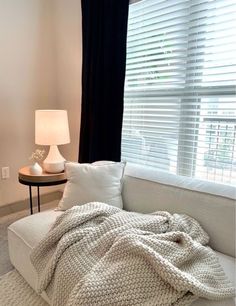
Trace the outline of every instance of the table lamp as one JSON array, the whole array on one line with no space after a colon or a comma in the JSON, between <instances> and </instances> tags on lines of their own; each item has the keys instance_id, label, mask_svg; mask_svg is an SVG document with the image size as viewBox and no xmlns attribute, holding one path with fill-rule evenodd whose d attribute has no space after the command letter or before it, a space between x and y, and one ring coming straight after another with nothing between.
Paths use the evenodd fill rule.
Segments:
<instances>
[{"instance_id":1,"label":"table lamp","mask_svg":"<svg viewBox=\"0 0 236 306\"><path fill-rule=\"evenodd\" d=\"M69 131L67 111L65 110L35 110L35 143L39 145L49 145L50 147L48 155L43 163L43 167L46 172L53 173L58 173L64 171L64 164L65 160L59 151L57 146L60 145L66 144L70 142L70 136Z\"/></svg>"}]
</instances>

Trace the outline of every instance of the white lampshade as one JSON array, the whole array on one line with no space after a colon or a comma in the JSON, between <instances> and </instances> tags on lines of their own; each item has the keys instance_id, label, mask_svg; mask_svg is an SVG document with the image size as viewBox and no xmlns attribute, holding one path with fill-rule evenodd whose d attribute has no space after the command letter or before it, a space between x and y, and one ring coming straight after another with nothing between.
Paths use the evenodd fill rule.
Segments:
<instances>
[{"instance_id":1,"label":"white lampshade","mask_svg":"<svg viewBox=\"0 0 236 306\"><path fill-rule=\"evenodd\" d=\"M59 145L66 144L70 142L70 136L69 131L67 111L65 110L35 110L35 143L39 145Z\"/></svg>"}]
</instances>

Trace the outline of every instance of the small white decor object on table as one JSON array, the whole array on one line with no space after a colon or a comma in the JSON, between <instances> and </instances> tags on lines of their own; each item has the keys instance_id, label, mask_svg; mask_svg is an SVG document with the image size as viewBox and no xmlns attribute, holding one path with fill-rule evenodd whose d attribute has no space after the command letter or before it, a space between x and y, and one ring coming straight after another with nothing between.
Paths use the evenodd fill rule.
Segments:
<instances>
[{"instance_id":1,"label":"small white decor object on table","mask_svg":"<svg viewBox=\"0 0 236 306\"><path fill-rule=\"evenodd\" d=\"M42 168L39 164L38 162L42 160L45 152L45 150L36 149L34 153L33 151L30 157L31 158L29 159L34 161L34 164L30 166L30 174L33 175L41 175L43 173L43 169Z\"/></svg>"}]
</instances>

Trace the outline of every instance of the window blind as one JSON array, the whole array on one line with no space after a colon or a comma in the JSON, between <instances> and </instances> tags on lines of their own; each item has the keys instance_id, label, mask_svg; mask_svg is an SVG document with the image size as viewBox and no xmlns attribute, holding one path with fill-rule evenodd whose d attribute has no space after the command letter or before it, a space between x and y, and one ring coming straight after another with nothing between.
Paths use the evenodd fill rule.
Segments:
<instances>
[{"instance_id":1,"label":"window blind","mask_svg":"<svg viewBox=\"0 0 236 306\"><path fill-rule=\"evenodd\" d=\"M236 0L143 0L130 4L127 44L127 55L122 142L122 159L135 163L147 165L162 170L178 174L231 184L236 184L236 37Z\"/></svg>"}]
</instances>

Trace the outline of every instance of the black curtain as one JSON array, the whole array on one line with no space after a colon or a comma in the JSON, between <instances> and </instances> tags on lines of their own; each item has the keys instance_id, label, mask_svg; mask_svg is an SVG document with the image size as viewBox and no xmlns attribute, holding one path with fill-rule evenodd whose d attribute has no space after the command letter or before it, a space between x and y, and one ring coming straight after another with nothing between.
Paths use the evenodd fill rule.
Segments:
<instances>
[{"instance_id":1,"label":"black curtain","mask_svg":"<svg viewBox=\"0 0 236 306\"><path fill-rule=\"evenodd\" d=\"M121 137L123 113L123 103L126 55L126 48L127 28L129 0L81 0L82 10L83 59L82 76L82 106L79 155L79 162L92 162L98 160L107 160L120 161L121 151Z\"/></svg>"}]
</instances>

